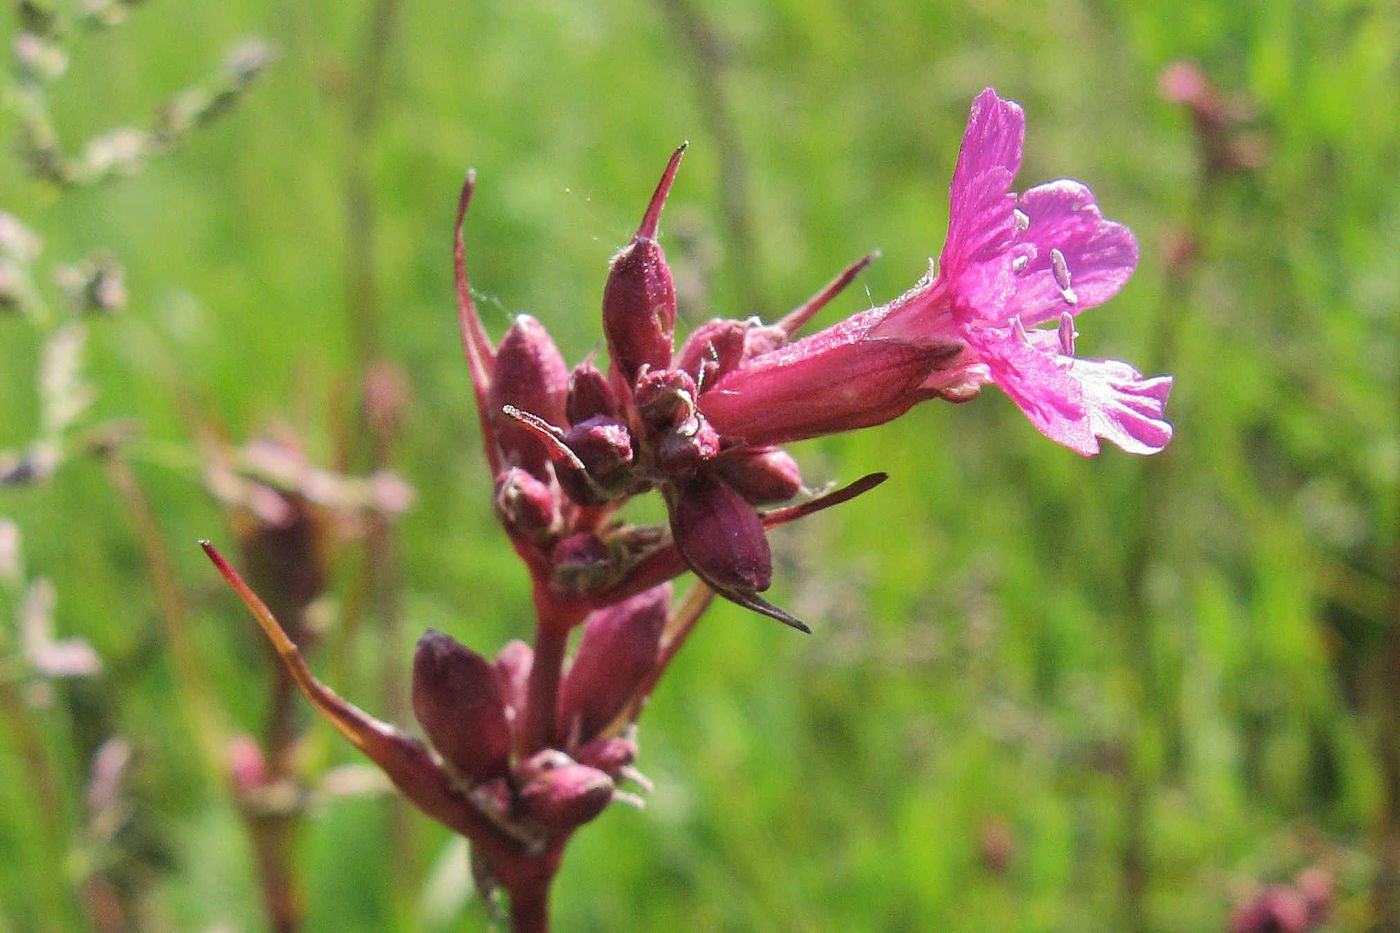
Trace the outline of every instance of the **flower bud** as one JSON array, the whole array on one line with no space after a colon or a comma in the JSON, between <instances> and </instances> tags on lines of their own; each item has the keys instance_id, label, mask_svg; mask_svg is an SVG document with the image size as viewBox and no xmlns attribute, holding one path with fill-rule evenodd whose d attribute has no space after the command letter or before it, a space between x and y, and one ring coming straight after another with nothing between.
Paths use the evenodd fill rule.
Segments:
<instances>
[{"instance_id":1,"label":"flower bud","mask_svg":"<svg viewBox=\"0 0 1400 933\"><path fill-rule=\"evenodd\" d=\"M587 620L575 660L561 686L557 711L560 737L586 743L608 726L624 707L638 686L655 665L671 597L671 587L668 583L643 592L613 606L594 612Z\"/></svg>"},{"instance_id":2,"label":"flower bud","mask_svg":"<svg viewBox=\"0 0 1400 933\"><path fill-rule=\"evenodd\" d=\"M671 359L676 311L676 300L672 277L663 252L655 238L660 214L684 149L683 145L673 155L653 196L636 235L613 259L603 295L603 324L613 365L630 387L644 365L657 369L668 367Z\"/></svg>"},{"instance_id":3,"label":"flower bud","mask_svg":"<svg viewBox=\"0 0 1400 933\"><path fill-rule=\"evenodd\" d=\"M785 451L777 447L743 448L728 450L716 461L717 472L725 482L751 504L758 505L788 501L801 492L803 487L797 462Z\"/></svg>"},{"instance_id":4,"label":"flower bud","mask_svg":"<svg viewBox=\"0 0 1400 933\"><path fill-rule=\"evenodd\" d=\"M749 593L766 590L771 583L772 561L761 520L751 506L737 493L713 476L703 475L677 489L670 507L670 523L675 542L684 560L699 577L719 590Z\"/></svg>"},{"instance_id":5,"label":"flower bud","mask_svg":"<svg viewBox=\"0 0 1400 933\"><path fill-rule=\"evenodd\" d=\"M603 309L604 328L613 362L628 383L634 382L643 365L657 370L669 365L674 331L675 311L675 295L670 273L660 246L654 240L636 239L614 258L604 294Z\"/></svg>"},{"instance_id":6,"label":"flower bud","mask_svg":"<svg viewBox=\"0 0 1400 933\"><path fill-rule=\"evenodd\" d=\"M557 756L560 760L557 765L532 768L534 775L525 782L518 795L520 815L545 827L560 830L571 829L589 821L601 813L612 799L614 788L613 780L603 771L574 762L558 752L547 750L540 755Z\"/></svg>"},{"instance_id":7,"label":"flower bud","mask_svg":"<svg viewBox=\"0 0 1400 933\"><path fill-rule=\"evenodd\" d=\"M668 476L680 480L688 479L717 457L720 451L720 438L708 421L697 414L681 425L664 434L657 446L657 463Z\"/></svg>"},{"instance_id":8,"label":"flower bud","mask_svg":"<svg viewBox=\"0 0 1400 933\"><path fill-rule=\"evenodd\" d=\"M498 518L510 533L538 543L547 538L558 527L559 515L556 491L522 468L512 467L503 472L496 480L494 506Z\"/></svg>"},{"instance_id":9,"label":"flower bud","mask_svg":"<svg viewBox=\"0 0 1400 933\"><path fill-rule=\"evenodd\" d=\"M594 417L569 429L562 438L563 444L569 448L583 467L583 476L557 464L556 468L561 484L574 500L582 504L591 504L611 498L622 490L630 476L630 468L633 459L632 438L626 426L615 420L604 417Z\"/></svg>"},{"instance_id":10,"label":"flower bud","mask_svg":"<svg viewBox=\"0 0 1400 933\"><path fill-rule=\"evenodd\" d=\"M501 691L493 665L443 633L430 629L418 640L413 667L412 702L415 714L431 742L445 760L466 776L476 781L505 772L509 764L510 738Z\"/></svg>"},{"instance_id":11,"label":"flower bud","mask_svg":"<svg viewBox=\"0 0 1400 933\"><path fill-rule=\"evenodd\" d=\"M654 430L668 430L692 418L696 410L695 400L697 395L696 384L691 376L678 369L652 370L640 379L636 387L635 399L638 412L645 423Z\"/></svg>"},{"instance_id":12,"label":"flower bud","mask_svg":"<svg viewBox=\"0 0 1400 933\"><path fill-rule=\"evenodd\" d=\"M570 424L578 424L595 417L617 418L619 413L617 398L606 376L588 360L576 366L570 375L566 407L567 418Z\"/></svg>"},{"instance_id":13,"label":"flower bud","mask_svg":"<svg viewBox=\"0 0 1400 933\"><path fill-rule=\"evenodd\" d=\"M623 768L629 768L636 760L638 750L635 742L630 739L618 736L595 739L581 746L575 753L575 757L578 762L605 772L617 780Z\"/></svg>"},{"instance_id":14,"label":"flower bud","mask_svg":"<svg viewBox=\"0 0 1400 933\"><path fill-rule=\"evenodd\" d=\"M1316 866L1304 869L1297 877L1295 883L1297 889L1303 896L1308 905L1310 922L1320 924L1329 914L1335 894L1335 880L1329 870Z\"/></svg>"},{"instance_id":15,"label":"flower bud","mask_svg":"<svg viewBox=\"0 0 1400 933\"><path fill-rule=\"evenodd\" d=\"M746 334L750 327L750 322L728 319L715 319L701 325L691 333L678 352L674 367L691 375L702 386L711 386L720 377L738 366L745 354Z\"/></svg>"},{"instance_id":16,"label":"flower bud","mask_svg":"<svg viewBox=\"0 0 1400 933\"><path fill-rule=\"evenodd\" d=\"M508 404L553 425L565 424L565 406L568 388L568 370L559 351L543 326L530 315L519 315L502 340L497 352L489 403L496 440L508 464L523 466L537 477L543 477L545 465L550 460L550 452L540 439L501 412Z\"/></svg>"}]
</instances>

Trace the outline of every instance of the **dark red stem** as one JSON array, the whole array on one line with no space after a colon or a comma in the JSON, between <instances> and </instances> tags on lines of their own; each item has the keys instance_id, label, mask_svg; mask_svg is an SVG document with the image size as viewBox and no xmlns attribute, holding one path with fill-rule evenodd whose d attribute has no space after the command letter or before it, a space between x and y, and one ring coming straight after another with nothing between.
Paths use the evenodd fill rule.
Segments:
<instances>
[{"instance_id":1,"label":"dark red stem","mask_svg":"<svg viewBox=\"0 0 1400 933\"><path fill-rule=\"evenodd\" d=\"M523 758L549 746L554 738L556 705L569 631L587 615L587 610L574 601L563 603L550 592L548 582L536 576L534 588L534 600L537 616L533 661L527 683L527 694L524 722L517 739L517 752Z\"/></svg>"}]
</instances>

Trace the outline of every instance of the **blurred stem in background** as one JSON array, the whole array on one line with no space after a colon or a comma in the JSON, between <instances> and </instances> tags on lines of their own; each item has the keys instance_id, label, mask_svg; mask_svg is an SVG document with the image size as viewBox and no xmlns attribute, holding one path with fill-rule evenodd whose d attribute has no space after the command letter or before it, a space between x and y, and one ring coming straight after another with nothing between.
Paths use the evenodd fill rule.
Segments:
<instances>
[{"instance_id":1,"label":"blurred stem in background","mask_svg":"<svg viewBox=\"0 0 1400 933\"><path fill-rule=\"evenodd\" d=\"M158 605L158 616L162 625L167 649L171 653L177 686L184 699L179 705L186 716L207 777L213 786L223 786L225 750L231 731L226 715L220 707L190 633L189 615L158 520L134 473L118 446L112 446L103 452L103 462L108 477L123 504L140 543L144 562Z\"/></svg>"},{"instance_id":2,"label":"blurred stem in background","mask_svg":"<svg viewBox=\"0 0 1400 933\"><path fill-rule=\"evenodd\" d=\"M1383 802L1377 825L1378 867L1373 888L1373 909L1379 930L1400 930L1400 532L1394 542L1394 560L1390 617L1384 625L1385 645L1378 665L1377 692L1379 698L1377 750L1380 764Z\"/></svg>"},{"instance_id":3,"label":"blurred stem in background","mask_svg":"<svg viewBox=\"0 0 1400 933\"><path fill-rule=\"evenodd\" d=\"M708 22L703 11L689 0L657 0L659 6L670 21L675 33L687 52L697 100L706 125L718 148L722 183L719 190L729 248L726 252L726 265L747 308L765 309L770 307L757 271L757 239L754 232L750 174L742 143L737 132L735 112L725 85L734 52L719 31Z\"/></svg>"},{"instance_id":4,"label":"blurred stem in background","mask_svg":"<svg viewBox=\"0 0 1400 933\"><path fill-rule=\"evenodd\" d=\"M371 0L365 11L357 58L351 65L347 99L349 134L344 170L344 204L346 223L345 288L346 318L355 370L351 377L360 385L360 406L346 449L351 461L373 473L390 467L408 382L395 363L385 359L382 298L378 280L377 220L371 162L383 110L388 55L395 39L403 3L398 0ZM362 591L376 621L375 634L385 646L380 673L383 706L393 722L407 719L407 691L397 650L403 639L401 611L402 581L393 524L372 515L365 535ZM387 802L392 863L396 866L391 883L400 916L406 916L416 902L422 870L414 814L406 799L392 794ZM348 638L341 643L347 649L352 643Z\"/></svg>"}]
</instances>

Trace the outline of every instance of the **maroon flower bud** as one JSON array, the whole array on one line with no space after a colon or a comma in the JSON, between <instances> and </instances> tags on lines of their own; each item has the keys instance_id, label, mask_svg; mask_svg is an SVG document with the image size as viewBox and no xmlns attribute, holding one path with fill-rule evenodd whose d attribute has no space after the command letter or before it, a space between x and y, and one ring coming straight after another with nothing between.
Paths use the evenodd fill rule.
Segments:
<instances>
[{"instance_id":1,"label":"maroon flower bud","mask_svg":"<svg viewBox=\"0 0 1400 933\"><path fill-rule=\"evenodd\" d=\"M612 553L606 544L594 534L587 532L579 532L563 539L554 548L550 556L554 571L553 583L566 592L586 592L600 587L607 582L613 571Z\"/></svg>"},{"instance_id":2,"label":"maroon flower bud","mask_svg":"<svg viewBox=\"0 0 1400 933\"><path fill-rule=\"evenodd\" d=\"M613 780L601 770L575 763L557 751L548 750L535 756L532 762L544 755L552 759L529 769L534 775L525 781L518 795L519 815L546 827L559 830L571 829L589 821L601 813L612 799L614 788Z\"/></svg>"},{"instance_id":3,"label":"maroon flower bud","mask_svg":"<svg viewBox=\"0 0 1400 933\"><path fill-rule=\"evenodd\" d=\"M715 463L721 478L747 501L756 505L787 501L801 492L803 488L798 464L785 450L775 447L743 447L726 451Z\"/></svg>"},{"instance_id":4,"label":"maroon flower bud","mask_svg":"<svg viewBox=\"0 0 1400 933\"><path fill-rule=\"evenodd\" d=\"M745 354L746 335L751 326L751 322L728 319L715 319L701 325L690 334L677 354L674 367L689 374L703 387L712 386L717 379L739 365Z\"/></svg>"},{"instance_id":5,"label":"maroon flower bud","mask_svg":"<svg viewBox=\"0 0 1400 933\"><path fill-rule=\"evenodd\" d=\"M655 665L671 599L671 585L667 583L644 592L613 606L594 612L587 620L575 660L560 688L557 717L561 740L586 743L600 733L620 713L638 686Z\"/></svg>"},{"instance_id":6,"label":"maroon flower bud","mask_svg":"<svg viewBox=\"0 0 1400 933\"><path fill-rule=\"evenodd\" d=\"M644 365L658 370L670 365L676 312L676 301L672 277L661 248L655 239L660 213L684 151L684 144L672 156L633 240L613 258L603 297L603 324L613 365L631 386Z\"/></svg>"},{"instance_id":7,"label":"maroon flower bud","mask_svg":"<svg viewBox=\"0 0 1400 933\"><path fill-rule=\"evenodd\" d=\"M624 488L629 477L633 458L632 437L626 426L615 420L600 416L592 418L569 429L562 438L563 443L574 455L583 468L583 476L557 465L557 471L561 484L575 501L584 504L591 504L614 497Z\"/></svg>"},{"instance_id":8,"label":"maroon flower bud","mask_svg":"<svg viewBox=\"0 0 1400 933\"><path fill-rule=\"evenodd\" d=\"M617 736L595 739L580 747L575 753L575 757L578 762L605 772L617 780L622 769L630 767L636 760L638 750L635 742L626 738Z\"/></svg>"},{"instance_id":9,"label":"maroon flower bud","mask_svg":"<svg viewBox=\"0 0 1400 933\"><path fill-rule=\"evenodd\" d=\"M703 417L697 415L661 436L657 449L657 463L669 477L679 480L686 480L694 476L699 470L717 457L720 452L720 439L718 434Z\"/></svg>"},{"instance_id":10,"label":"maroon flower bud","mask_svg":"<svg viewBox=\"0 0 1400 933\"><path fill-rule=\"evenodd\" d=\"M678 489L669 513L672 534L683 558L701 579L722 591L757 592L766 590L771 583L772 561L761 520L750 505L737 493L713 476L703 475L694 481Z\"/></svg>"},{"instance_id":11,"label":"maroon flower bud","mask_svg":"<svg viewBox=\"0 0 1400 933\"><path fill-rule=\"evenodd\" d=\"M695 401L697 394L696 384L691 376L677 368L650 371L639 380L635 394L637 410L645 423L654 430L666 430L683 423L694 416L696 409Z\"/></svg>"},{"instance_id":12,"label":"maroon flower bud","mask_svg":"<svg viewBox=\"0 0 1400 933\"><path fill-rule=\"evenodd\" d=\"M576 366L570 376L566 407L567 418L570 424L579 424L591 418L603 416L616 419L620 413L617 398L606 376L588 360Z\"/></svg>"},{"instance_id":13,"label":"maroon flower bud","mask_svg":"<svg viewBox=\"0 0 1400 933\"><path fill-rule=\"evenodd\" d=\"M496 659L495 666L497 678L506 708L508 720L517 721L524 708L527 691L527 683L533 659L533 650L528 644L518 639L513 639L503 646Z\"/></svg>"},{"instance_id":14,"label":"maroon flower bud","mask_svg":"<svg viewBox=\"0 0 1400 933\"><path fill-rule=\"evenodd\" d=\"M489 403L496 440L507 463L522 466L538 477L542 477L551 452L541 440L501 411L507 404L554 425L564 424L568 386L568 370L560 353L543 326L530 315L519 315L505 335L497 352Z\"/></svg>"},{"instance_id":15,"label":"maroon flower bud","mask_svg":"<svg viewBox=\"0 0 1400 933\"><path fill-rule=\"evenodd\" d=\"M477 780L504 773L508 766L510 737L501 690L492 664L443 633L430 629L419 639L414 658L412 684L412 703L415 714L432 744L447 762L464 776Z\"/></svg>"},{"instance_id":16,"label":"maroon flower bud","mask_svg":"<svg viewBox=\"0 0 1400 933\"><path fill-rule=\"evenodd\" d=\"M522 468L512 467L502 473L496 480L494 504L498 518L510 533L534 542L542 541L558 528L559 516L557 496L553 489Z\"/></svg>"}]
</instances>

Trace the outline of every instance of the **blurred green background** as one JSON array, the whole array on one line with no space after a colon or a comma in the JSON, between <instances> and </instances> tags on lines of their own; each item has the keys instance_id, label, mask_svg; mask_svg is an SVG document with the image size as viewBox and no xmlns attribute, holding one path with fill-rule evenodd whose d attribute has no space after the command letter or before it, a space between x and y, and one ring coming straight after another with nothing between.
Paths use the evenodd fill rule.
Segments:
<instances>
[{"instance_id":1,"label":"blurred green background","mask_svg":"<svg viewBox=\"0 0 1400 933\"><path fill-rule=\"evenodd\" d=\"M230 44L255 33L282 54L230 111L133 177L63 190L33 177L13 146L0 153L0 204L45 240L41 267L106 250L125 267L128 308L89 325L87 378L99 395L88 421L131 416L142 430L127 450L188 609L194 651L231 728L257 731L268 695L252 625L194 546L201 536L237 548L203 481L195 437L204 424L239 442L279 419L295 427L313 460L362 472L372 455L354 432L364 362L384 358L407 374L406 421L388 462L418 493L394 540L399 621L385 630L369 610L348 658L314 661L335 688L373 712L400 718L413 638L432 625L487 654L529 630L527 581L495 526L452 302L448 236L464 168L479 171L466 242L480 310L495 336L519 310L541 317L572 362L599 347L599 302L608 256L629 238L671 148L692 142L662 224L686 319L783 313L868 249L884 255L820 322L896 296L921 275L943 241L947 187L970 100L987 84L1025 105L1029 127L1020 187L1063 176L1090 182L1105 213L1138 233L1143 262L1118 299L1080 318L1080 351L1175 375L1173 444L1159 457L1082 459L1044 439L993 389L969 405L926 404L892 425L794 448L811 485L886 469L893 479L868 497L775 533L777 602L813 624L810 639L726 604L715 607L647 710L639 766L657 785L644 813L614 806L573 841L555 891L558 929L1220 929L1254 892L1314 867L1334 882L1330 929L1400 923L1400 598L1397 594L1397 478L1400 474L1400 13L1392 2L718 2L148 1L118 28L72 35L68 73L51 85L52 121L71 152L92 134L147 121L160 100L214 72ZM106 661L99 676L53 683L53 704L0 723L0 929L84 928L81 880L104 871L151 928L256 930L264 923L249 845L225 784L206 767L164 631L147 551L101 463L76 456L47 483L0 489L0 513L22 531L27 574L54 582L58 636L83 635ZM447 831L374 795L319 805L298 848L311 929L478 928L488 921L478 900L461 905ZM1158 73L1174 60L1193 59L1216 84L1258 164L1228 172L1206 159L1189 111L1159 95ZM0 448L20 449L39 429L37 328L0 309ZM133 745L126 820L114 843L91 845L82 794L91 755L112 734ZM307 772L357 760L349 745L315 725ZM353 600L365 560L355 545L337 565L336 594ZM37 746L60 785L48 800L28 757ZM15 37L19 14L7 4L0 35ZM17 651L9 612L0 650Z\"/></svg>"}]
</instances>

